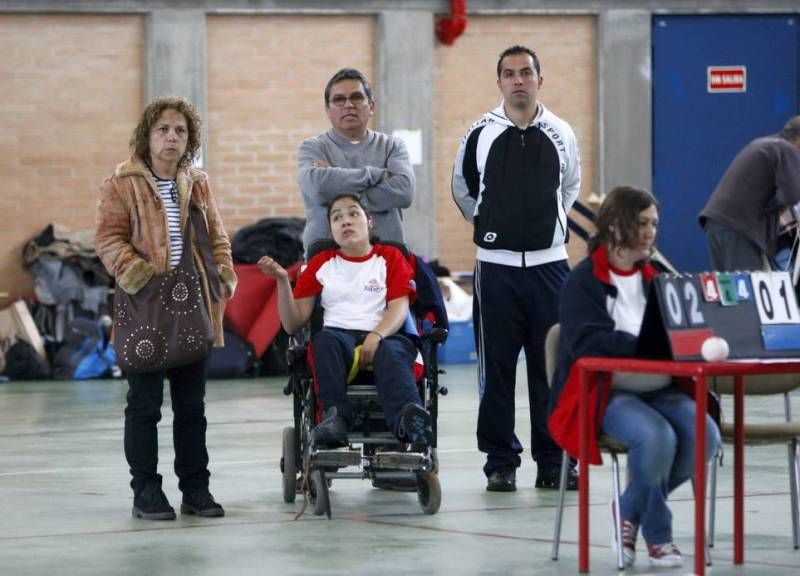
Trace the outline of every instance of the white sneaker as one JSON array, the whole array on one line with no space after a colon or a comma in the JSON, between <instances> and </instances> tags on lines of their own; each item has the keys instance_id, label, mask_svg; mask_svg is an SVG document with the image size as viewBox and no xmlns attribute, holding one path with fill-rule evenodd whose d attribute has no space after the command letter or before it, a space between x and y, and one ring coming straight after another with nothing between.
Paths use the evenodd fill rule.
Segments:
<instances>
[{"instance_id":1,"label":"white sneaker","mask_svg":"<svg viewBox=\"0 0 800 576\"><path fill-rule=\"evenodd\" d=\"M622 525L623 567L629 567L634 564L636 553L636 539L639 526L622 518ZM616 511L615 502L612 500L609 505L611 513L612 529L612 540L611 544L615 560L619 557L617 555L618 546L616 536Z\"/></svg>"},{"instance_id":2,"label":"white sneaker","mask_svg":"<svg viewBox=\"0 0 800 576\"><path fill-rule=\"evenodd\" d=\"M660 567L679 567L683 565L683 560L680 552L673 542L662 543L664 544L652 545L648 544L648 549L650 561L652 565Z\"/></svg>"}]
</instances>

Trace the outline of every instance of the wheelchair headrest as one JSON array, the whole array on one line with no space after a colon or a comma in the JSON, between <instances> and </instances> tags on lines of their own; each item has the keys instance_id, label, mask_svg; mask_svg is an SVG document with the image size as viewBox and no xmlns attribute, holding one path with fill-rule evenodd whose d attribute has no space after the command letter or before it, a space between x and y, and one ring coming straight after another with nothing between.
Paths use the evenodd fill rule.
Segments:
<instances>
[{"instance_id":1,"label":"wheelchair headrest","mask_svg":"<svg viewBox=\"0 0 800 576\"><path fill-rule=\"evenodd\" d=\"M314 256L323 251L338 248L337 243L332 239L319 239L311 243L308 248L306 258L307 261L311 260ZM382 241L377 237L375 236L371 238L371 244L380 244L397 248L402 253L406 259L410 259L410 250L402 243L387 241Z\"/></svg>"}]
</instances>

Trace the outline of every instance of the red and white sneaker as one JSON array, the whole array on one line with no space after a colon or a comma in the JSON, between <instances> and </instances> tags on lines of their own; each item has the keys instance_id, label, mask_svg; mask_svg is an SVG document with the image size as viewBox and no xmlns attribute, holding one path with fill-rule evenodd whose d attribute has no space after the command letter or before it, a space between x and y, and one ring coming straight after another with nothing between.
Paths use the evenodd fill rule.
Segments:
<instances>
[{"instance_id":1,"label":"red and white sneaker","mask_svg":"<svg viewBox=\"0 0 800 576\"><path fill-rule=\"evenodd\" d=\"M635 560L636 552L636 540L639 526L623 518L622 521L622 533L623 561L624 567L628 567L632 566ZM615 503L612 499L610 503L612 526L612 548L615 560L617 559L617 553L618 547L616 535L616 510Z\"/></svg>"},{"instance_id":2,"label":"red and white sneaker","mask_svg":"<svg viewBox=\"0 0 800 576\"><path fill-rule=\"evenodd\" d=\"M660 567L679 567L683 565L683 561L681 553L673 542L654 545L648 544L648 551L651 565Z\"/></svg>"}]
</instances>

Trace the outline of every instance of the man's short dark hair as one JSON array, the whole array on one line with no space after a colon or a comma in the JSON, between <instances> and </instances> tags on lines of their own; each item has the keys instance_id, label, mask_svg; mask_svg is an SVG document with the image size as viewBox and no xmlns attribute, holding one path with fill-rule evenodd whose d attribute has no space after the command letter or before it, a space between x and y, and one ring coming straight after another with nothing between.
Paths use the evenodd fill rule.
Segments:
<instances>
[{"instance_id":1,"label":"man's short dark hair","mask_svg":"<svg viewBox=\"0 0 800 576\"><path fill-rule=\"evenodd\" d=\"M520 54L526 54L531 56L537 75L541 76L540 63L538 57L534 51L527 47L520 45L513 45L502 52L499 57L497 64L497 76L499 79L502 71L501 67L503 59L508 56Z\"/></svg>"},{"instance_id":2,"label":"man's short dark hair","mask_svg":"<svg viewBox=\"0 0 800 576\"><path fill-rule=\"evenodd\" d=\"M353 68L343 68L334 74L327 84L324 93L325 105L328 107L331 89L334 85L345 80L356 80L361 83L365 94L369 102L373 101L372 93L370 85L365 75L358 70Z\"/></svg>"},{"instance_id":3,"label":"man's short dark hair","mask_svg":"<svg viewBox=\"0 0 800 576\"><path fill-rule=\"evenodd\" d=\"M784 126L780 133L780 136L787 140L794 142L800 140L800 114L791 118Z\"/></svg>"}]
</instances>

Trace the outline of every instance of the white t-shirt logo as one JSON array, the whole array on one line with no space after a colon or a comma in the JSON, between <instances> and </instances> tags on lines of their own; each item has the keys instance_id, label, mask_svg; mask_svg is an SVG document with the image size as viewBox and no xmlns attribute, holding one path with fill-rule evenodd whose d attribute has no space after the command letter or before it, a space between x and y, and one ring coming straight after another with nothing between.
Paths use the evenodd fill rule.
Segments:
<instances>
[{"instance_id":1,"label":"white t-shirt logo","mask_svg":"<svg viewBox=\"0 0 800 576\"><path fill-rule=\"evenodd\" d=\"M364 287L364 291L377 294L383 292L383 287L380 282L376 278L371 278Z\"/></svg>"},{"instance_id":2,"label":"white t-shirt logo","mask_svg":"<svg viewBox=\"0 0 800 576\"><path fill-rule=\"evenodd\" d=\"M498 235L494 232L487 232L484 236L483 240L486 242L490 242L490 243L495 241Z\"/></svg>"}]
</instances>

